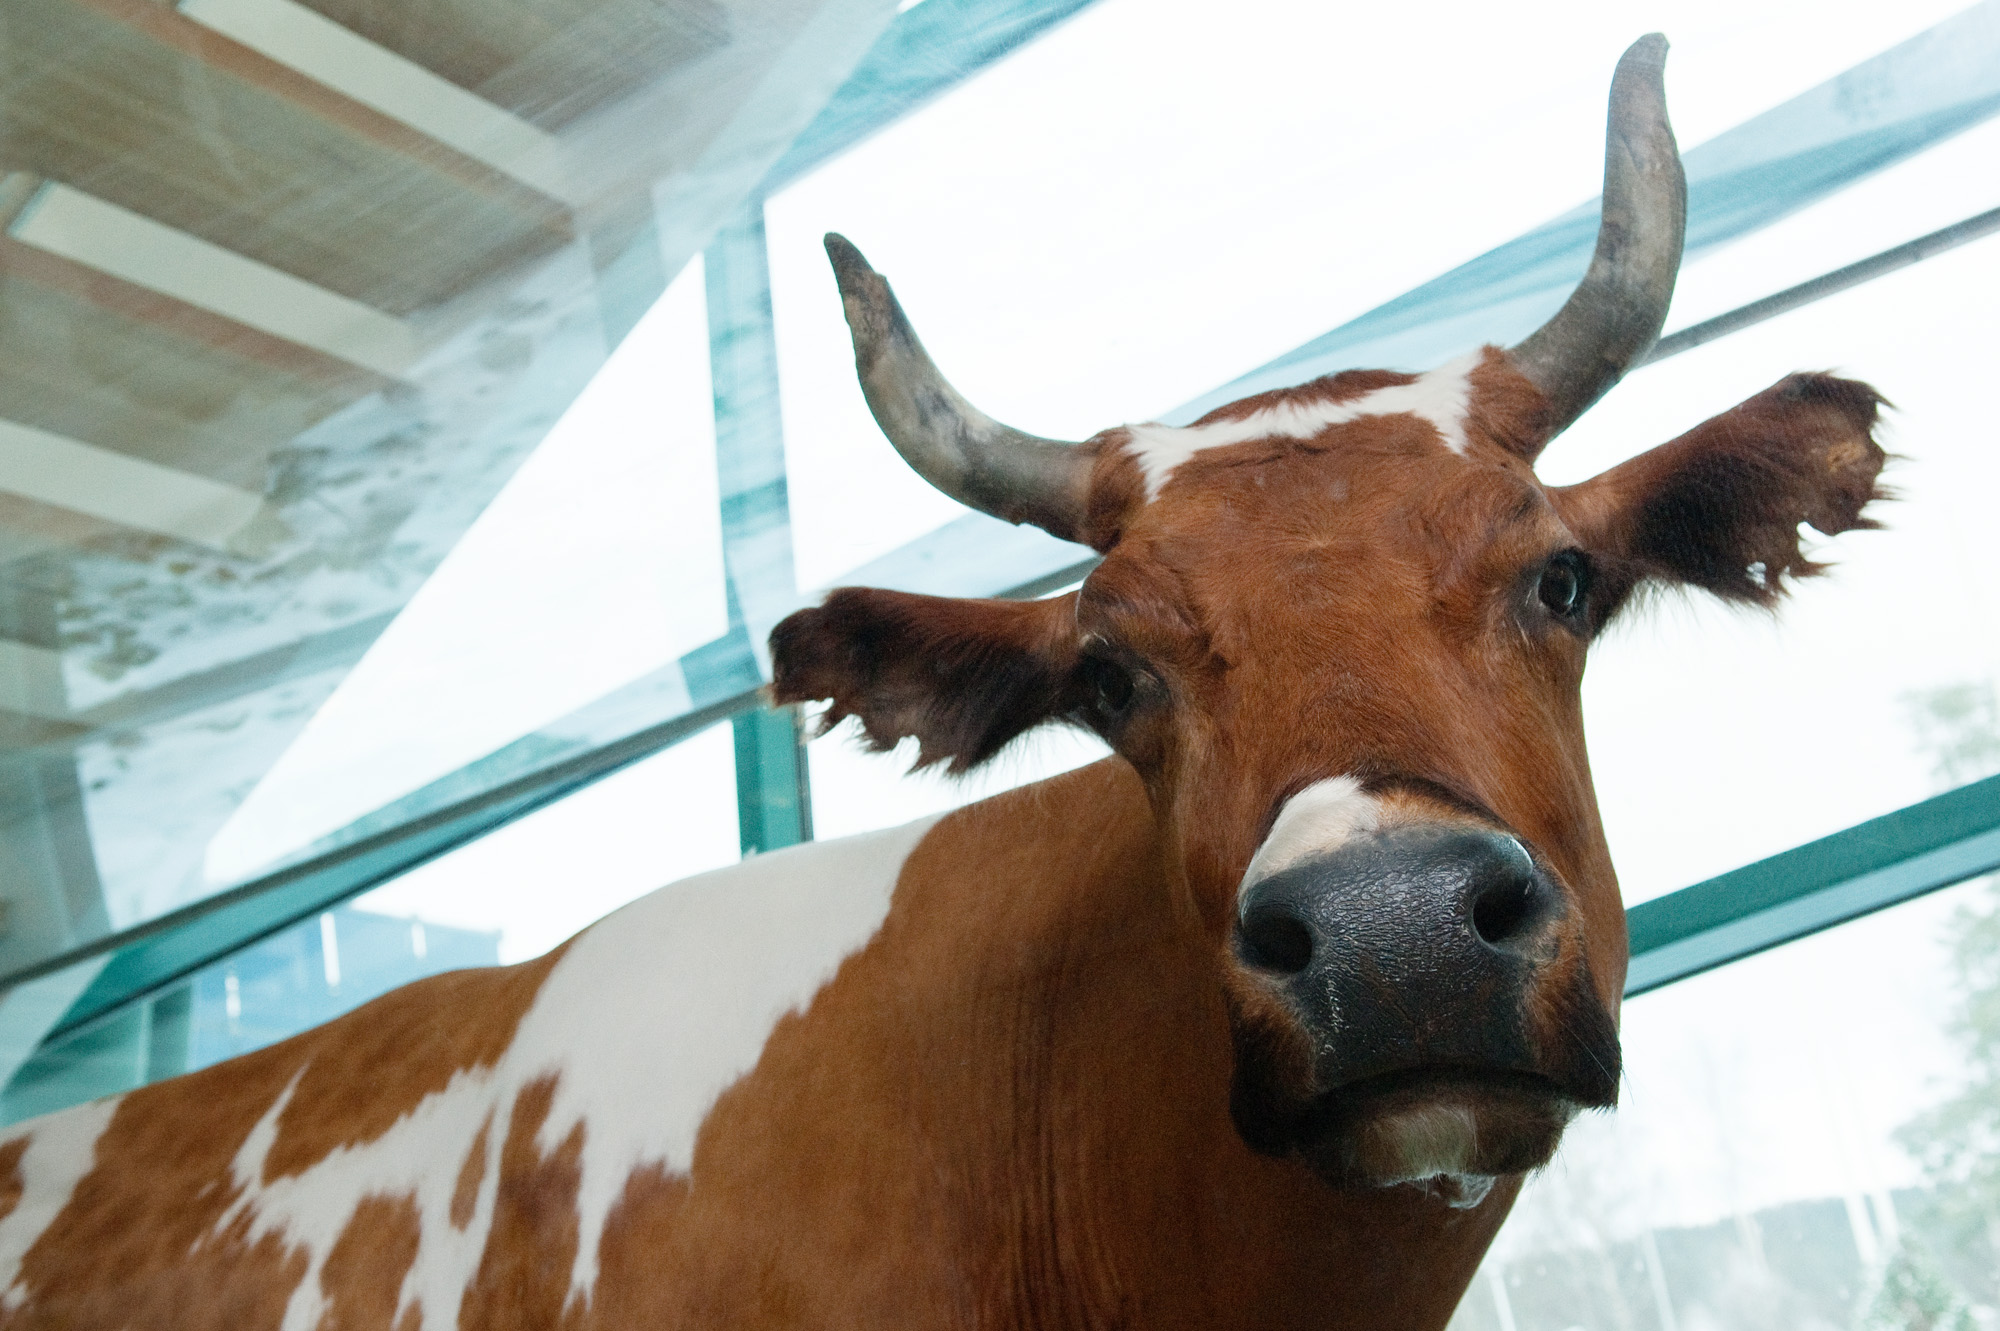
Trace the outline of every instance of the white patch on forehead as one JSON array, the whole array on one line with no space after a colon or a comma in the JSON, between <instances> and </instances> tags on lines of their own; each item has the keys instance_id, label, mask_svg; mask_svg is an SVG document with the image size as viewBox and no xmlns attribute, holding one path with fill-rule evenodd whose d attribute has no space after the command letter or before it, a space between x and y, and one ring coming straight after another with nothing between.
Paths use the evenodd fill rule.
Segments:
<instances>
[{"instance_id":1,"label":"white patch on forehead","mask_svg":"<svg viewBox=\"0 0 2000 1331\"><path fill-rule=\"evenodd\" d=\"M263 1168L296 1081L279 1096L238 1151L233 1171L241 1193L215 1232L247 1212L253 1238L272 1231L307 1253L308 1270L289 1301L281 1331L312 1331L326 1310L319 1277L333 1245L368 1197L414 1198L421 1238L392 1326L417 1303L425 1328L454 1327L492 1228L502 1154L519 1092L539 1079L557 1077L555 1097L536 1144L549 1154L582 1125L579 1247L572 1270L572 1298L590 1297L605 1220L634 1170L657 1162L673 1174L689 1174L698 1130L721 1092L755 1065L772 1030L785 1013L804 1010L845 959L879 931L904 861L937 818L890 830L775 852L664 888L618 911L580 935L548 976L505 1053L492 1067L460 1072L371 1142L338 1148L298 1175L261 1183ZM448 1218L460 1168L489 1113L484 1169L470 1222L461 1230Z\"/></svg>"},{"instance_id":2,"label":"white patch on forehead","mask_svg":"<svg viewBox=\"0 0 2000 1331\"><path fill-rule=\"evenodd\" d=\"M4 1137L5 1142L29 1138L17 1166L22 1189L14 1209L0 1223L0 1309L11 1311L19 1307L26 1292L16 1284L25 1255L71 1199L77 1185L93 1166L96 1144L109 1125L121 1097L114 1097L82 1105L35 1121L32 1125Z\"/></svg>"},{"instance_id":3,"label":"white patch on forehead","mask_svg":"<svg viewBox=\"0 0 2000 1331\"><path fill-rule=\"evenodd\" d=\"M1365 792L1355 778L1344 775L1319 781L1294 795L1281 810L1273 826L1246 869L1242 886L1248 886L1316 855L1328 852L1355 836L1374 830L1380 823L1380 803Z\"/></svg>"},{"instance_id":4,"label":"white patch on forehead","mask_svg":"<svg viewBox=\"0 0 2000 1331\"><path fill-rule=\"evenodd\" d=\"M1201 451L1272 437L1309 439L1334 426L1366 416L1412 414L1434 425L1449 451L1463 456L1467 447L1465 424L1470 392L1469 374L1480 362L1484 352L1472 352L1419 376L1409 384L1384 387L1345 401L1286 402L1260 410L1244 418L1188 427L1142 424L1129 426L1126 446L1145 474L1148 500L1156 498L1177 467Z\"/></svg>"}]
</instances>

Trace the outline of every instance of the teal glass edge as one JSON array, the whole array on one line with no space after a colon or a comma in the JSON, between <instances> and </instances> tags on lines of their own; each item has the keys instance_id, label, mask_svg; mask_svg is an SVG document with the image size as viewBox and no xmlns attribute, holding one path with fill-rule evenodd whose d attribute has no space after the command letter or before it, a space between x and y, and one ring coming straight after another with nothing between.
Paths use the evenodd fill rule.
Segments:
<instances>
[{"instance_id":1,"label":"teal glass edge","mask_svg":"<svg viewBox=\"0 0 2000 1331\"><path fill-rule=\"evenodd\" d=\"M102 1018L252 944L482 836L760 703L761 691L755 688L523 776L427 815L333 849L88 946L66 953L9 977L9 984L36 978L110 952L113 957L44 1039L54 1040Z\"/></svg>"},{"instance_id":2,"label":"teal glass edge","mask_svg":"<svg viewBox=\"0 0 2000 1331\"><path fill-rule=\"evenodd\" d=\"M1627 918L1632 953L1625 994L1640 994L2000 868L2000 775L1978 781L1628 909Z\"/></svg>"},{"instance_id":3,"label":"teal glass edge","mask_svg":"<svg viewBox=\"0 0 2000 1331\"><path fill-rule=\"evenodd\" d=\"M2000 776L1973 783L1639 905L1626 912L1632 948L1626 995L1643 993L2000 868ZM752 691L709 709L698 725L675 723L557 766L373 843L358 844L147 925L144 937L129 938L49 1037L59 1038L234 952L372 887L417 863L468 842L716 722L753 710L761 699Z\"/></svg>"},{"instance_id":4,"label":"teal glass edge","mask_svg":"<svg viewBox=\"0 0 2000 1331\"><path fill-rule=\"evenodd\" d=\"M1089 5L1092 0L925 0L898 14L852 74L765 177L760 193L771 194L890 124L927 103Z\"/></svg>"}]
</instances>

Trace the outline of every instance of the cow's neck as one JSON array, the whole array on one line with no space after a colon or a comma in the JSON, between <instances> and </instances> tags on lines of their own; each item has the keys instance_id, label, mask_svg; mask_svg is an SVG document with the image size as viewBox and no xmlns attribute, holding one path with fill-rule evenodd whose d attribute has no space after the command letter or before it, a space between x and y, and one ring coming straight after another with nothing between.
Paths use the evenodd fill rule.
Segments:
<instances>
[{"instance_id":1,"label":"cow's neck","mask_svg":"<svg viewBox=\"0 0 2000 1331\"><path fill-rule=\"evenodd\" d=\"M1186 910L1175 910L1153 821L1137 778L1115 758L963 810L942 821L910 854L884 927L819 996L804 1021L779 1026L753 1076L737 1087L704 1133L696 1186L739 1133L754 1134L775 1187L815 1180L829 1210L820 1233L856 1267L908 1295L912 1270L932 1269L943 1282L934 1294L995 1325L1029 1324L1060 1308L1051 1325L1115 1324L1136 1313L1149 1323L1442 1328L1513 1194L1505 1187L1475 1212L1457 1212L1412 1189L1336 1194L1295 1161L1260 1158L1244 1146L1227 1117L1230 1047L1214 950ZM779 1142L777 1114L796 1124L801 1086L813 1085L832 1114L819 1131ZM949 1252L941 1266L914 1259Z\"/></svg>"},{"instance_id":2,"label":"cow's neck","mask_svg":"<svg viewBox=\"0 0 2000 1331\"><path fill-rule=\"evenodd\" d=\"M1213 944L1170 894L1151 817L1135 776L1115 759L966 809L935 823L789 852L673 888L618 914L550 958L523 967L440 976L258 1054L25 1129L84 1148L71 1172L0 1218L0 1259L13 1260L39 1305L88 1326L83 1307L187 1309L194 1290L218 1308L254 1295L303 1326L368 1286L391 1304L415 1287L429 1316L470 1325L635 1325L1156 1325L1441 1328L1506 1206L1507 1188L1475 1212L1457 1213L1410 1190L1340 1195L1295 1163L1251 1155L1226 1115L1231 1060ZM808 953L840 968L823 988L792 963ZM156 1233L130 1219L150 1205L175 1218ZM341 1263L370 1246L370 1285Z\"/></svg>"}]
</instances>

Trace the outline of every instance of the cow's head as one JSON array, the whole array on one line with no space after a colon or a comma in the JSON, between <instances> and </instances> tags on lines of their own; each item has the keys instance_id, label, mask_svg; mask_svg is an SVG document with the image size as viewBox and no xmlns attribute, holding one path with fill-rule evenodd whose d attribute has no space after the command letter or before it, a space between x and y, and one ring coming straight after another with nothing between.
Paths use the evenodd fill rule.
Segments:
<instances>
[{"instance_id":1,"label":"cow's head","mask_svg":"<svg viewBox=\"0 0 2000 1331\"><path fill-rule=\"evenodd\" d=\"M1544 1163L1576 1110L1614 1102L1620 1061L1615 1022L1627 959L1623 912L1588 773L1578 694L1589 642L1645 584L1691 586L1733 600L1769 605L1789 579L1818 571L1800 550L1800 522L1830 534L1863 526L1884 456L1872 438L1879 398L1859 383L1804 373L1580 486L1545 487L1531 469L1538 452L1648 351L1663 324L1682 249L1685 188L1661 90L1665 41L1654 35L1629 50L1613 80L1603 220L1591 269L1560 313L1520 345L1481 351L1425 374L1354 370L1232 404L1185 428L1130 425L1073 445L1022 435L980 414L939 377L883 280L844 239L828 237L871 410L898 450L931 482L972 507L1093 546L1104 558L1076 592L1040 601L962 601L850 588L780 624L772 640L779 700L831 700L829 723L853 714L878 746L915 736L923 762L970 768L1037 723L1065 720L1094 730L1144 778L1185 902L1210 933L1236 1039L1233 1118L1252 1147L1301 1154L1332 1181L1363 1186L1429 1179L1462 1203L1478 1200L1493 1177Z\"/></svg>"}]
</instances>

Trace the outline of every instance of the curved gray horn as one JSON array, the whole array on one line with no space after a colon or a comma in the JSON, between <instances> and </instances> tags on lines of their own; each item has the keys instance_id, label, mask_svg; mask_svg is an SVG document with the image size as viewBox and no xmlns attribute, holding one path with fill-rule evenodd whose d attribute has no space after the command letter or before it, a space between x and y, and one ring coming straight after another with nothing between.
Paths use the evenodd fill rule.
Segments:
<instances>
[{"instance_id":1,"label":"curved gray horn","mask_svg":"<svg viewBox=\"0 0 2000 1331\"><path fill-rule=\"evenodd\" d=\"M1665 104L1663 69L1669 43L1657 32L1641 38L1624 53L1615 72L1610 95L1602 217L1591 265L1579 286L1547 324L1509 351L1516 367L1544 393L1550 405L1543 441L1561 432L1615 384L1653 346L1667 314L1683 250L1686 214L1685 180Z\"/></svg>"},{"instance_id":2,"label":"curved gray horn","mask_svg":"<svg viewBox=\"0 0 2000 1331\"><path fill-rule=\"evenodd\" d=\"M859 250L842 236L829 233L824 241L836 274L855 349L858 375L866 400L882 431L909 465L934 486L961 503L1013 523L1031 523L1062 539L1084 541L1093 449L1027 434L996 422L966 401L940 374L916 336L886 280L870 266Z\"/></svg>"}]
</instances>

